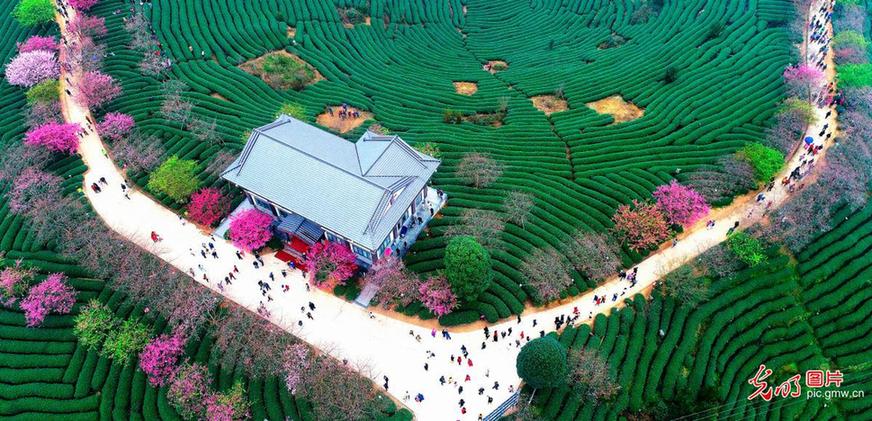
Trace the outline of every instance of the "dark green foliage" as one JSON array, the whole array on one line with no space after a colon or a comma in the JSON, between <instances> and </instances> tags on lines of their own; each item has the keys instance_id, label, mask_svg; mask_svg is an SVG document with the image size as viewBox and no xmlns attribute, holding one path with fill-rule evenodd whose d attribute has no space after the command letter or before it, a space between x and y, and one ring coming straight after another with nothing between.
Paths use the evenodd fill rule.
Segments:
<instances>
[{"instance_id":1,"label":"dark green foliage","mask_svg":"<svg viewBox=\"0 0 872 421\"><path fill-rule=\"evenodd\" d=\"M565 382L568 373L566 348L551 335L532 340L524 345L517 357L516 368L518 375L524 380L526 384L535 389L559 386Z\"/></svg>"},{"instance_id":2,"label":"dark green foliage","mask_svg":"<svg viewBox=\"0 0 872 421\"><path fill-rule=\"evenodd\" d=\"M676 81L678 76L678 70L677 68L673 66L668 66L670 67L667 67L664 74L663 79L665 83L670 84Z\"/></svg>"},{"instance_id":3,"label":"dark green foliage","mask_svg":"<svg viewBox=\"0 0 872 421\"><path fill-rule=\"evenodd\" d=\"M492 273L490 256L487 250L477 242L474 238L466 236L451 238L446 249L444 261L445 267L445 275L454 293L461 302L470 302L476 300L489 286L493 275Z\"/></svg>"}]
</instances>

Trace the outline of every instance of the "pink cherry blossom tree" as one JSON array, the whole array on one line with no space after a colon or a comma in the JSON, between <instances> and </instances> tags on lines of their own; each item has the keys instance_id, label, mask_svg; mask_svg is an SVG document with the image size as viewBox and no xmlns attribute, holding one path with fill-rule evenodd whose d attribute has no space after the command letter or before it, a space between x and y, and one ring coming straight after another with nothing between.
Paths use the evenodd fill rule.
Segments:
<instances>
[{"instance_id":1,"label":"pink cherry blossom tree","mask_svg":"<svg viewBox=\"0 0 872 421\"><path fill-rule=\"evenodd\" d=\"M119 96L121 92L121 88L116 84L114 79L110 76L98 71L90 71L83 74L80 82L78 86L79 90L77 91L76 100L88 108L93 108L98 107L110 101Z\"/></svg>"},{"instance_id":2,"label":"pink cherry blossom tree","mask_svg":"<svg viewBox=\"0 0 872 421\"><path fill-rule=\"evenodd\" d=\"M376 285L379 289L375 297L376 304L387 306L394 304L405 306L416 300L418 295L418 281L414 274L410 273L405 267L402 261L394 255L390 255L379 259L370 269L366 275L366 279L368 283Z\"/></svg>"},{"instance_id":3,"label":"pink cherry blossom tree","mask_svg":"<svg viewBox=\"0 0 872 421\"><path fill-rule=\"evenodd\" d=\"M198 363L196 364L187 364L181 367L170 383L167 393L167 400L179 413L183 418L187 419L202 418L205 413L206 409L204 400L209 396L210 375L207 367Z\"/></svg>"},{"instance_id":4,"label":"pink cherry blossom tree","mask_svg":"<svg viewBox=\"0 0 872 421\"><path fill-rule=\"evenodd\" d=\"M82 131L82 127L75 123L48 123L32 129L25 134L25 143L34 146L41 146L49 150L57 152L62 152L70 154L75 154L78 148L79 140L78 134Z\"/></svg>"},{"instance_id":5,"label":"pink cherry blossom tree","mask_svg":"<svg viewBox=\"0 0 872 421\"><path fill-rule=\"evenodd\" d=\"M100 17L87 15L79 13L72 20L67 27L68 31L79 36L81 38L88 38L101 37L106 35L107 31L104 18Z\"/></svg>"},{"instance_id":6,"label":"pink cherry blossom tree","mask_svg":"<svg viewBox=\"0 0 872 421\"><path fill-rule=\"evenodd\" d=\"M429 278L418 286L419 297L423 305L437 316L441 316L448 313L458 307L457 296L453 293L447 280L444 276L434 276Z\"/></svg>"},{"instance_id":7,"label":"pink cherry blossom tree","mask_svg":"<svg viewBox=\"0 0 872 421\"><path fill-rule=\"evenodd\" d=\"M59 66L54 52L43 50L35 50L21 53L15 57L6 65L5 76L9 84L19 86L30 87L49 79L56 79L59 75Z\"/></svg>"},{"instance_id":8,"label":"pink cherry blossom tree","mask_svg":"<svg viewBox=\"0 0 872 421\"><path fill-rule=\"evenodd\" d=\"M310 349L306 344L300 343L296 343L288 348L284 353L282 369L285 374L285 382L288 390L295 395L297 387L301 385L306 372L310 370L314 357Z\"/></svg>"},{"instance_id":9,"label":"pink cherry blossom tree","mask_svg":"<svg viewBox=\"0 0 872 421\"><path fill-rule=\"evenodd\" d=\"M186 338L177 333L172 335L161 335L153 339L147 344L139 355L139 367L148 377L149 383L154 386L158 387L166 385L173 377L178 369L178 364L184 352L184 346L186 342Z\"/></svg>"},{"instance_id":10,"label":"pink cherry blossom tree","mask_svg":"<svg viewBox=\"0 0 872 421\"><path fill-rule=\"evenodd\" d=\"M629 248L636 251L657 246L669 237L669 228L665 217L659 207L654 204L644 203L633 200L633 206L625 205L620 206L612 217L614 224L613 228L621 239L628 244Z\"/></svg>"},{"instance_id":11,"label":"pink cherry blossom tree","mask_svg":"<svg viewBox=\"0 0 872 421\"><path fill-rule=\"evenodd\" d=\"M679 184L676 180L672 180L669 185L662 185L657 187L653 194L657 204L663 212L670 223L686 227L691 225L708 213L710 209L703 196L690 187Z\"/></svg>"},{"instance_id":12,"label":"pink cherry blossom tree","mask_svg":"<svg viewBox=\"0 0 872 421\"><path fill-rule=\"evenodd\" d=\"M99 2L99 0L68 0L67 3L72 7L80 11L86 11L88 10Z\"/></svg>"},{"instance_id":13,"label":"pink cherry blossom tree","mask_svg":"<svg viewBox=\"0 0 872 421\"><path fill-rule=\"evenodd\" d=\"M45 208L46 201L51 201L61 194L61 185L63 181L60 177L43 171L35 167L28 167L22 171L13 181L12 186L7 195L10 210L16 214L23 214L35 209Z\"/></svg>"},{"instance_id":14,"label":"pink cherry blossom tree","mask_svg":"<svg viewBox=\"0 0 872 421\"><path fill-rule=\"evenodd\" d=\"M53 36L40 36L36 35L30 37L23 42L18 44L18 49L19 53L24 53L32 51L41 51L39 50L54 52L58 52L58 45Z\"/></svg>"},{"instance_id":15,"label":"pink cherry blossom tree","mask_svg":"<svg viewBox=\"0 0 872 421\"><path fill-rule=\"evenodd\" d=\"M224 216L229 210L230 204L226 197L216 188L208 187L200 190L191 195L190 201L187 208L189 218L196 223L208 226L212 225Z\"/></svg>"},{"instance_id":16,"label":"pink cherry blossom tree","mask_svg":"<svg viewBox=\"0 0 872 421\"><path fill-rule=\"evenodd\" d=\"M356 259L355 255L348 246L332 242L319 242L310 248L306 255L307 258L305 264L306 270L312 274L312 283L316 286L325 289L331 289L335 286L344 284L345 281L352 276L357 268Z\"/></svg>"},{"instance_id":17,"label":"pink cherry blossom tree","mask_svg":"<svg viewBox=\"0 0 872 421\"><path fill-rule=\"evenodd\" d=\"M258 249L267 243L272 236L270 229L273 220L271 216L265 213L255 209L249 209L239 213L231 219L230 226L230 238L235 246L245 251L249 251Z\"/></svg>"},{"instance_id":18,"label":"pink cherry blossom tree","mask_svg":"<svg viewBox=\"0 0 872 421\"><path fill-rule=\"evenodd\" d=\"M793 95L800 96L804 96L810 99L813 92L822 88L825 80L823 72L816 68L805 63L799 65L786 67L783 76L789 92Z\"/></svg>"},{"instance_id":19,"label":"pink cherry blossom tree","mask_svg":"<svg viewBox=\"0 0 872 421\"><path fill-rule=\"evenodd\" d=\"M35 327L41 325L48 314L52 312L60 314L65 314L70 312L75 302L76 293L74 289L65 283L66 276L61 273L55 273L50 275L42 282L31 288L26 298L23 299L20 306L24 312L28 327Z\"/></svg>"},{"instance_id":20,"label":"pink cherry blossom tree","mask_svg":"<svg viewBox=\"0 0 872 421\"><path fill-rule=\"evenodd\" d=\"M124 136L128 134L135 124L133 117L127 114L115 112L111 112L106 114L101 122L97 126L98 131L105 137L114 141L120 140Z\"/></svg>"}]
</instances>

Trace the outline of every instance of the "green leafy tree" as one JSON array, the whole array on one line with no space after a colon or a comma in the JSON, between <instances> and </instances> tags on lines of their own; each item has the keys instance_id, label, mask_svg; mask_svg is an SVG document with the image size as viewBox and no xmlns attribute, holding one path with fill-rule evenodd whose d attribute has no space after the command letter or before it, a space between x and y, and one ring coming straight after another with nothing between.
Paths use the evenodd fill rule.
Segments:
<instances>
[{"instance_id":1,"label":"green leafy tree","mask_svg":"<svg viewBox=\"0 0 872 421\"><path fill-rule=\"evenodd\" d=\"M51 102L59 100L59 82L55 79L49 79L35 85L26 91L26 95L27 103L31 105L40 102Z\"/></svg>"},{"instance_id":2,"label":"green leafy tree","mask_svg":"<svg viewBox=\"0 0 872 421\"><path fill-rule=\"evenodd\" d=\"M196 177L196 162L191 160L182 160L174 155L169 158L160 165L150 176L147 186L150 190L165 194L174 200L180 202L186 199L198 186L198 181Z\"/></svg>"},{"instance_id":3,"label":"green leafy tree","mask_svg":"<svg viewBox=\"0 0 872 421\"><path fill-rule=\"evenodd\" d=\"M301 104L297 103L290 103L290 102L282 105L276 113L276 117L285 114L300 120L306 121L306 115L305 108Z\"/></svg>"},{"instance_id":4,"label":"green leafy tree","mask_svg":"<svg viewBox=\"0 0 872 421\"><path fill-rule=\"evenodd\" d=\"M13 11L13 16L24 26L32 26L53 21L55 12L54 8L54 4L52 0L21 0Z\"/></svg>"},{"instance_id":5,"label":"green leafy tree","mask_svg":"<svg viewBox=\"0 0 872 421\"><path fill-rule=\"evenodd\" d=\"M745 159L754 169L754 176L756 181L761 182L767 182L780 170L784 163L784 156L780 151L763 145L759 143L751 143L743 148L739 153L741 158Z\"/></svg>"},{"instance_id":6,"label":"green leafy tree","mask_svg":"<svg viewBox=\"0 0 872 421\"><path fill-rule=\"evenodd\" d=\"M128 319L121 324L117 329L110 331L104 343L102 354L122 363L128 361L131 356L139 354L148 342L150 338L150 334L147 326L136 320L132 319Z\"/></svg>"},{"instance_id":7,"label":"green leafy tree","mask_svg":"<svg viewBox=\"0 0 872 421\"><path fill-rule=\"evenodd\" d=\"M517 375L524 380L527 384L535 389L560 386L566 381L568 374L567 352L566 348L551 335L535 339L525 344L518 355L516 362Z\"/></svg>"},{"instance_id":8,"label":"green leafy tree","mask_svg":"<svg viewBox=\"0 0 872 421\"><path fill-rule=\"evenodd\" d=\"M486 249L472 237L466 236L451 238L446 248L444 259L445 275L453 291L460 300L467 302L473 301L483 292L487 289L490 284L492 277L490 256Z\"/></svg>"},{"instance_id":9,"label":"green leafy tree","mask_svg":"<svg viewBox=\"0 0 872 421\"><path fill-rule=\"evenodd\" d=\"M728 247L736 256L740 260L750 266L756 265L766 260L766 256L763 249L761 242L757 239L743 232L736 232L729 237L727 241Z\"/></svg>"},{"instance_id":10,"label":"green leafy tree","mask_svg":"<svg viewBox=\"0 0 872 421\"><path fill-rule=\"evenodd\" d=\"M116 325L116 321L110 309L96 299L92 299L80 312L74 319L74 333L82 344L89 349L94 350L99 350L103 344L106 338Z\"/></svg>"},{"instance_id":11,"label":"green leafy tree","mask_svg":"<svg viewBox=\"0 0 872 421\"><path fill-rule=\"evenodd\" d=\"M435 158L439 159L442 154L438 147L432 143L428 142L418 144L413 147L419 152L425 155Z\"/></svg>"}]
</instances>

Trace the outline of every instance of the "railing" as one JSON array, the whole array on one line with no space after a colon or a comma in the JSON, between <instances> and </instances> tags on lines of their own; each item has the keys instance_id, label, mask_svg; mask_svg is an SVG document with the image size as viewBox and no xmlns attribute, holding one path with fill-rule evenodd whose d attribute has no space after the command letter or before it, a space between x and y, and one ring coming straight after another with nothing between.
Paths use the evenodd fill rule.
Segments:
<instances>
[{"instance_id":1,"label":"railing","mask_svg":"<svg viewBox=\"0 0 872 421\"><path fill-rule=\"evenodd\" d=\"M514 393L505 401L501 404L493 411L485 417L484 416L483 421L497 421L511 408L518 404L520 393L520 389Z\"/></svg>"}]
</instances>

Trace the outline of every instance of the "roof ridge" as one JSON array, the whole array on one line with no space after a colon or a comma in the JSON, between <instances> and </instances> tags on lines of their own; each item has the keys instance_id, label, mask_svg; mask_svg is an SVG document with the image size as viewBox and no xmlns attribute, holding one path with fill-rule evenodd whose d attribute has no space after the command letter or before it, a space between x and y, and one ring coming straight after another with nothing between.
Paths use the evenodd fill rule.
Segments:
<instances>
[{"instance_id":1,"label":"roof ridge","mask_svg":"<svg viewBox=\"0 0 872 421\"><path fill-rule=\"evenodd\" d=\"M391 140L392 144L397 144L406 153L414 158L416 162L424 168L428 168L422 161L421 156L417 152L400 137L398 135L394 135L394 138Z\"/></svg>"},{"instance_id":2,"label":"roof ridge","mask_svg":"<svg viewBox=\"0 0 872 421\"><path fill-rule=\"evenodd\" d=\"M245 162L248 158L256 142L258 137L263 134L260 130L260 128L255 128L250 135L245 147L239 159L237 160L238 164L237 177L241 172Z\"/></svg>"},{"instance_id":3,"label":"roof ridge","mask_svg":"<svg viewBox=\"0 0 872 421\"><path fill-rule=\"evenodd\" d=\"M260 131L260 128L254 129L261 135L284 146L292 149L302 154L332 167L340 171L350 175L378 188L383 191L388 191L385 188L367 179L361 175L356 174L330 162L322 159L303 150L280 140L266 133ZM289 123L293 121L289 120L282 123ZM343 142L348 140L340 138Z\"/></svg>"},{"instance_id":4,"label":"roof ridge","mask_svg":"<svg viewBox=\"0 0 872 421\"><path fill-rule=\"evenodd\" d=\"M381 199L368 223L364 233L370 232L375 229L382 218L386 212L384 211L386 204L391 196L393 192L386 190Z\"/></svg>"}]
</instances>

